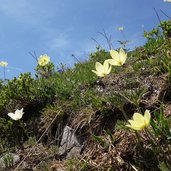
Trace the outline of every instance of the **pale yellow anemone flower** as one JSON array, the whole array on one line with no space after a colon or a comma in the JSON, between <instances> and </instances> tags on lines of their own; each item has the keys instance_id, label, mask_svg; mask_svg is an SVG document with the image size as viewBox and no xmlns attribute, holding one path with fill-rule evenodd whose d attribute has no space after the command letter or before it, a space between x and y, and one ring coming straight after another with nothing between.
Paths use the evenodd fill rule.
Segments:
<instances>
[{"instance_id":1,"label":"pale yellow anemone flower","mask_svg":"<svg viewBox=\"0 0 171 171\"><path fill-rule=\"evenodd\" d=\"M128 120L128 121L130 124L125 125L135 130L141 130L147 127L148 127L148 126L150 123L151 115L149 110L146 110L144 116L142 114L138 113L134 113L133 118L133 120Z\"/></svg>"},{"instance_id":2,"label":"pale yellow anemone flower","mask_svg":"<svg viewBox=\"0 0 171 171\"><path fill-rule=\"evenodd\" d=\"M109 60L105 60L103 64L104 65L100 64L102 63L96 62L95 66L96 70L97 71L93 70L91 71L93 72L99 77L104 77L110 73L112 68L109 64L108 61Z\"/></svg>"},{"instance_id":3,"label":"pale yellow anemone flower","mask_svg":"<svg viewBox=\"0 0 171 171\"><path fill-rule=\"evenodd\" d=\"M164 0L164 2L171 2L171 0Z\"/></svg>"},{"instance_id":4,"label":"pale yellow anemone flower","mask_svg":"<svg viewBox=\"0 0 171 171\"><path fill-rule=\"evenodd\" d=\"M43 66L47 65L50 61L50 57L46 54L42 55L41 55L38 60L38 64L41 66Z\"/></svg>"},{"instance_id":5,"label":"pale yellow anemone flower","mask_svg":"<svg viewBox=\"0 0 171 171\"><path fill-rule=\"evenodd\" d=\"M118 29L119 31L123 31L125 29L123 27L119 27Z\"/></svg>"},{"instance_id":6,"label":"pale yellow anemone flower","mask_svg":"<svg viewBox=\"0 0 171 171\"><path fill-rule=\"evenodd\" d=\"M16 113L8 113L8 116L12 118L13 120L17 120L21 119L24 113L23 110L23 108L19 110L18 109L14 112Z\"/></svg>"},{"instance_id":7,"label":"pale yellow anemone flower","mask_svg":"<svg viewBox=\"0 0 171 171\"><path fill-rule=\"evenodd\" d=\"M127 55L123 49L121 48L118 53L116 50L110 50L110 54L112 58L113 59L108 59L109 64L113 65L114 66L122 66L125 62L127 58Z\"/></svg>"},{"instance_id":8,"label":"pale yellow anemone flower","mask_svg":"<svg viewBox=\"0 0 171 171\"><path fill-rule=\"evenodd\" d=\"M8 63L4 61L1 61L0 64L0 66L5 67L9 64Z\"/></svg>"}]
</instances>

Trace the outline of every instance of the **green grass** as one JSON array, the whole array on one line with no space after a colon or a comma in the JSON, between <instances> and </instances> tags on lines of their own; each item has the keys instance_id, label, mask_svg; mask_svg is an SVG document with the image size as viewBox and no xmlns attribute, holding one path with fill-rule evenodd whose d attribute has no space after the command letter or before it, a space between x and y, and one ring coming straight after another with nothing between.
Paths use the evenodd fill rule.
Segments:
<instances>
[{"instance_id":1,"label":"green grass","mask_svg":"<svg viewBox=\"0 0 171 171\"><path fill-rule=\"evenodd\" d=\"M122 169L126 169L130 170L134 167L140 170L146 169L147 170L152 169L150 165L150 160L146 157L149 155L154 158L153 169L158 169L162 167L171 167L170 158L170 138L171 134L170 129L170 116L165 115L166 106L170 104L171 98L167 98L171 95L170 87L171 89L171 54L171 36L170 21L164 21L156 28L149 32L145 32L144 35L147 39L146 45L129 52L126 63L122 66L113 67L111 73L104 78L98 78L92 71L95 67L97 61L101 63L110 58L110 53L103 49L97 47L97 51L90 54L88 61L83 62L79 62L72 68L66 68L63 66L63 71L58 73L55 69L55 65L51 62L47 65L42 67L38 65L35 69L36 73L34 78L30 73L23 73L17 78L10 80L1 80L0 87L0 127L1 131L0 138L0 154L7 151L12 151L16 148L20 149L23 144L31 144L28 146L35 146L37 140L43 135L41 142L48 150L50 144L55 145L60 143L61 135L60 133L65 125L70 125L78 133L80 137L86 137L85 143L89 144L87 151L93 150L94 159L90 156L83 155L83 160L79 162L75 159L64 162L65 167L69 170L85 170L88 168L89 170ZM124 126L129 118L131 118L134 112L143 113L148 108L152 114L152 125L150 129L152 139L144 138L144 132L140 133L140 140L135 133ZM23 127L16 122L12 120L7 116L8 112L12 112L23 107L25 114L21 120ZM105 154L111 161L114 157L114 163L104 163L98 166L98 156L102 156ZM162 146L162 148L158 148L151 143L154 139L157 144ZM155 83L155 79L161 80L165 86ZM128 157L129 147L135 147ZM120 156L116 155L115 147L119 151ZM48 127L49 131L44 135L43 133ZM35 143L31 145L32 136L34 139ZM161 89L160 96L155 95ZM119 137L123 134L122 141ZM100 152L96 147L100 146ZM120 164L116 159L122 161ZM50 122L56 117L53 123ZM94 165L90 162L94 160ZM122 144L123 148L119 148ZM55 133L57 129L59 132ZM128 141L130 136L130 142Z\"/></svg>"}]
</instances>

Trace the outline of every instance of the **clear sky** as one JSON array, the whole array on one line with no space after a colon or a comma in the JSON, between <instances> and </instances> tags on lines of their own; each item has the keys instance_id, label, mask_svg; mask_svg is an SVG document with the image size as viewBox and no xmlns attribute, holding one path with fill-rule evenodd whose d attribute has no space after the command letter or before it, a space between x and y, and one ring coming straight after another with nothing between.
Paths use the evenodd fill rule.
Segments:
<instances>
[{"instance_id":1,"label":"clear sky","mask_svg":"<svg viewBox=\"0 0 171 171\"><path fill-rule=\"evenodd\" d=\"M114 48L118 48L117 40L123 40L123 36L116 28L123 26L124 28L124 33L127 39L131 41L128 47L133 48L143 44L146 40L142 37L143 33L142 24L147 32L151 30L151 29L159 24L158 20L153 9L156 8L162 20L167 19L160 11L160 9L170 16L171 16L171 3L167 2L163 2L163 0L0 0L0 61L7 61L9 64L6 70L6 78L12 78L19 75L22 72L30 72L34 73L34 69L37 64L36 60L29 54L29 52L33 53L35 51L38 57L43 54L48 54L57 67L61 63L66 64L66 66L73 66L73 63L76 62L72 55L73 54L81 61L86 60L89 53L94 51L97 44L91 39L93 38L102 46L108 50L107 44L104 38L97 32L102 32L104 29L107 34L112 36ZM3 78L2 68L0 68L0 78Z\"/></svg>"}]
</instances>

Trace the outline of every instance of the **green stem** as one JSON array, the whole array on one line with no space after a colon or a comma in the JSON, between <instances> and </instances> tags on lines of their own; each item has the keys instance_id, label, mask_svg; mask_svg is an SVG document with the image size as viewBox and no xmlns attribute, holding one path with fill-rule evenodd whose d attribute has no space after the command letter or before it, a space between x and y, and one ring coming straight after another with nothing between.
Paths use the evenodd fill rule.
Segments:
<instances>
[{"instance_id":1,"label":"green stem","mask_svg":"<svg viewBox=\"0 0 171 171\"><path fill-rule=\"evenodd\" d=\"M126 121L129 119L126 113L123 108L122 106L122 109L121 109L124 117Z\"/></svg>"},{"instance_id":2,"label":"green stem","mask_svg":"<svg viewBox=\"0 0 171 171\"><path fill-rule=\"evenodd\" d=\"M27 137L28 138L29 138L28 133L27 135L26 129L25 129L21 120L19 120L19 123L24 132Z\"/></svg>"},{"instance_id":3,"label":"green stem","mask_svg":"<svg viewBox=\"0 0 171 171\"><path fill-rule=\"evenodd\" d=\"M151 144L153 149L154 149L154 147L156 146L156 142L153 138L149 137L152 135L151 134L148 130L149 129L145 128L144 131L147 137Z\"/></svg>"},{"instance_id":4,"label":"green stem","mask_svg":"<svg viewBox=\"0 0 171 171\"><path fill-rule=\"evenodd\" d=\"M136 130L135 132L138 142L141 142L141 137Z\"/></svg>"}]
</instances>

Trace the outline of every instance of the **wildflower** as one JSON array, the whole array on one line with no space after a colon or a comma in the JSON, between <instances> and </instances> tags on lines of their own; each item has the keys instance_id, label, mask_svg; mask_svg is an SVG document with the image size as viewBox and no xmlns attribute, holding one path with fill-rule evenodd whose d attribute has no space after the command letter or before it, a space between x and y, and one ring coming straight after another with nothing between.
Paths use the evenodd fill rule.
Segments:
<instances>
[{"instance_id":1,"label":"wildflower","mask_svg":"<svg viewBox=\"0 0 171 171\"><path fill-rule=\"evenodd\" d=\"M45 55L41 55L38 60L38 63L40 66L44 66L50 62L50 57L48 55L44 54Z\"/></svg>"},{"instance_id":2,"label":"wildflower","mask_svg":"<svg viewBox=\"0 0 171 171\"><path fill-rule=\"evenodd\" d=\"M100 64L102 63L96 62L95 66L96 70L97 71L93 70L91 71L94 72L97 76L102 77L103 77L107 75L111 72L112 67L110 66L107 60L105 60L103 64L104 65Z\"/></svg>"},{"instance_id":3,"label":"wildflower","mask_svg":"<svg viewBox=\"0 0 171 171\"><path fill-rule=\"evenodd\" d=\"M9 64L8 63L4 61L1 61L0 64L0 66L5 67Z\"/></svg>"},{"instance_id":4,"label":"wildflower","mask_svg":"<svg viewBox=\"0 0 171 171\"><path fill-rule=\"evenodd\" d=\"M123 27L119 27L118 29L119 31L123 31L125 29Z\"/></svg>"},{"instance_id":5,"label":"wildflower","mask_svg":"<svg viewBox=\"0 0 171 171\"><path fill-rule=\"evenodd\" d=\"M139 113L134 113L133 118L133 120L128 120L128 121L130 124L125 125L135 130L141 130L148 126L150 123L151 115L149 110L146 110L144 116Z\"/></svg>"},{"instance_id":6,"label":"wildflower","mask_svg":"<svg viewBox=\"0 0 171 171\"><path fill-rule=\"evenodd\" d=\"M12 118L13 120L17 120L21 119L24 113L23 110L23 108L19 110L18 109L14 112L16 113L8 113L8 116Z\"/></svg>"},{"instance_id":7,"label":"wildflower","mask_svg":"<svg viewBox=\"0 0 171 171\"><path fill-rule=\"evenodd\" d=\"M118 52L114 50L110 50L110 54L112 58L113 59L108 59L109 64L113 65L114 66L122 66L125 62L127 58L127 55L123 49L122 48L119 50L119 54Z\"/></svg>"}]
</instances>

